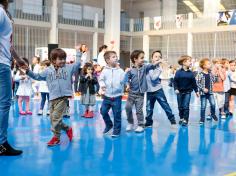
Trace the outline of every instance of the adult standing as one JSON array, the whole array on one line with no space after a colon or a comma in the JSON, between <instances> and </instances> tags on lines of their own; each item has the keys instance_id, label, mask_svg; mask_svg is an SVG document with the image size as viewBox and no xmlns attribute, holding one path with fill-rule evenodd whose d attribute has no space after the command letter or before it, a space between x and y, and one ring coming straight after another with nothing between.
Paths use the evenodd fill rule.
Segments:
<instances>
[{"instance_id":1,"label":"adult standing","mask_svg":"<svg viewBox=\"0 0 236 176\"><path fill-rule=\"evenodd\" d=\"M107 65L104 58L104 53L107 51L108 47L107 45L102 45L99 49L99 54L98 55L97 62L101 67L105 67Z\"/></svg>"},{"instance_id":2,"label":"adult standing","mask_svg":"<svg viewBox=\"0 0 236 176\"><path fill-rule=\"evenodd\" d=\"M7 134L9 114L11 103L12 94L11 90L12 88L11 69L12 57L14 58L19 66L24 66L25 64L23 60L19 58L15 51L12 47L12 22L11 17L8 11L7 12L8 4L8 0L0 0L0 28L1 26L0 35L0 156L14 156L19 155L23 152L20 150L16 150L10 146L7 140Z\"/></svg>"}]
</instances>

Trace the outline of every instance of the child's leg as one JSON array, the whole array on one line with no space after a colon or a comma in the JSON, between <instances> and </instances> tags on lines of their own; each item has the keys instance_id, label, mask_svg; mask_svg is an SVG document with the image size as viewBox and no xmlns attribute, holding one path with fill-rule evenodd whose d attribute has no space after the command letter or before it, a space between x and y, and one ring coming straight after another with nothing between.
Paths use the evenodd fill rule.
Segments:
<instances>
[{"instance_id":1,"label":"child's leg","mask_svg":"<svg viewBox=\"0 0 236 176\"><path fill-rule=\"evenodd\" d=\"M104 99L101 106L100 112L102 116L105 123L107 129L109 129L113 127L113 124L108 113L111 107L111 100L109 100L106 98L104 98Z\"/></svg>"},{"instance_id":2,"label":"child's leg","mask_svg":"<svg viewBox=\"0 0 236 176\"><path fill-rule=\"evenodd\" d=\"M155 103L156 100L154 95L151 93L147 93L147 97L146 112L146 122L145 126L148 126L153 124L152 115L153 117L153 111Z\"/></svg>"},{"instance_id":3,"label":"child's leg","mask_svg":"<svg viewBox=\"0 0 236 176\"><path fill-rule=\"evenodd\" d=\"M40 110L43 110L44 108L45 103L46 99L46 93L41 92L41 99Z\"/></svg>"},{"instance_id":4,"label":"child's leg","mask_svg":"<svg viewBox=\"0 0 236 176\"><path fill-rule=\"evenodd\" d=\"M156 98L158 102L165 112L168 118L171 123L171 124L175 124L176 123L175 118L170 107L168 103L165 95L163 89L161 89L157 91L155 95ZM185 102L184 105L184 107L186 110L185 106ZM188 109L189 111L189 106L187 107ZM188 122L188 117L187 120Z\"/></svg>"},{"instance_id":5,"label":"child's leg","mask_svg":"<svg viewBox=\"0 0 236 176\"><path fill-rule=\"evenodd\" d=\"M52 131L56 137L60 139L61 130L65 130L65 131L69 130L69 127L65 124L62 122L63 116L62 118L63 113L66 109L67 105L67 98L65 97L66 98L62 98L54 100L50 102L50 115L51 121Z\"/></svg>"},{"instance_id":6,"label":"child's leg","mask_svg":"<svg viewBox=\"0 0 236 176\"><path fill-rule=\"evenodd\" d=\"M230 92L228 91L229 92L225 92L225 98L224 107L224 111L227 115L229 112L229 106L230 96Z\"/></svg>"},{"instance_id":7,"label":"child's leg","mask_svg":"<svg viewBox=\"0 0 236 176\"><path fill-rule=\"evenodd\" d=\"M19 112L22 112L23 111L22 107L23 97L21 96L18 97L18 102Z\"/></svg>"},{"instance_id":8,"label":"child's leg","mask_svg":"<svg viewBox=\"0 0 236 176\"><path fill-rule=\"evenodd\" d=\"M212 117L215 116L215 100L213 95L210 95L207 97L210 104L211 115Z\"/></svg>"},{"instance_id":9,"label":"child's leg","mask_svg":"<svg viewBox=\"0 0 236 176\"><path fill-rule=\"evenodd\" d=\"M121 113L122 97L118 97L120 98L116 98L113 102L112 105L112 109L114 117L114 127L113 134L119 135L121 130Z\"/></svg>"},{"instance_id":10,"label":"child's leg","mask_svg":"<svg viewBox=\"0 0 236 176\"><path fill-rule=\"evenodd\" d=\"M50 106L49 93L46 93L46 98L48 102L48 110Z\"/></svg>"},{"instance_id":11,"label":"child's leg","mask_svg":"<svg viewBox=\"0 0 236 176\"><path fill-rule=\"evenodd\" d=\"M29 96L25 96L24 98L26 105L26 112L29 112L30 110L30 97Z\"/></svg>"},{"instance_id":12,"label":"child's leg","mask_svg":"<svg viewBox=\"0 0 236 176\"><path fill-rule=\"evenodd\" d=\"M132 108L134 104L135 99L134 95L130 94L129 93L125 108L128 122L130 124L134 124L134 121L132 112Z\"/></svg>"},{"instance_id":13,"label":"child's leg","mask_svg":"<svg viewBox=\"0 0 236 176\"><path fill-rule=\"evenodd\" d=\"M183 113L184 121L185 119L187 123L189 120L189 110L191 95L191 93L186 93L188 94L184 94L183 103L183 111L184 109Z\"/></svg>"},{"instance_id":14,"label":"child's leg","mask_svg":"<svg viewBox=\"0 0 236 176\"><path fill-rule=\"evenodd\" d=\"M180 120L181 122L184 118L183 117L183 98L184 98L183 94L179 93L178 95L177 93L177 99L179 114Z\"/></svg>"},{"instance_id":15,"label":"child's leg","mask_svg":"<svg viewBox=\"0 0 236 176\"><path fill-rule=\"evenodd\" d=\"M205 122L205 118L206 104L206 95L201 95L201 99L200 97L201 103L201 110L200 117L201 115L200 120L201 122Z\"/></svg>"},{"instance_id":16,"label":"child's leg","mask_svg":"<svg viewBox=\"0 0 236 176\"><path fill-rule=\"evenodd\" d=\"M142 126L144 125L144 121L143 108L144 100L144 96L140 95L138 95L137 97L136 95L135 101L135 105L137 118L138 122L138 126Z\"/></svg>"}]
</instances>

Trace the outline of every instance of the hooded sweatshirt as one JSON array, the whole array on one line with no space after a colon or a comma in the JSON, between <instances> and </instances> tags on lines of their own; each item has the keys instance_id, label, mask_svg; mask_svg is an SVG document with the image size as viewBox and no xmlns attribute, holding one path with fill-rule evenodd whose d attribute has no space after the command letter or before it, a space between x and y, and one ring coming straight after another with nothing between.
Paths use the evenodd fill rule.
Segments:
<instances>
[{"instance_id":1,"label":"hooded sweatshirt","mask_svg":"<svg viewBox=\"0 0 236 176\"><path fill-rule=\"evenodd\" d=\"M46 80L48 87L50 95L50 100L59 99L57 98L66 97L70 97L73 95L72 84L72 76L75 72L77 70L80 68L80 59L82 54L80 52L79 59L77 59L76 63L72 64L67 64L63 67L56 70L54 66L47 67L43 72L37 74L31 71L28 71L27 74L34 79L37 80L41 81Z\"/></svg>"},{"instance_id":2,"label":"hooded sweatshirt","mask_svg":"<svg viewBox=\"0 0 236 176\"><path fill-rule=\"evenodd\" d=\"M105 66L99 77L99 83L100 87L104 87L106 88L105 95L106 96L111 98L115 97L122 96L124 92L124 86L126 82L126 78L125 73L121 68L114 68L107 66Z\"/></svg>"}]
</instances>

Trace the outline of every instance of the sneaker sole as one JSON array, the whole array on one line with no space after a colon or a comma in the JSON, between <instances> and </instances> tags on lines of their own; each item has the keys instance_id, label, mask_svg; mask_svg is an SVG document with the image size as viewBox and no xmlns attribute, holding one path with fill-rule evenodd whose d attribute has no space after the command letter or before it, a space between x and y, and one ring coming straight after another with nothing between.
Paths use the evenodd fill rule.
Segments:
<instances>
[{"instance_id":1,"label":"sneaker sole","mask_svg":"<svg viewBox=\"0 0 236 176\"><path fill-rule=\"evenodd\" d=\"M58 144L50 145L47 144L48 147L53 147L59 145L60 145L60 143L56 143Z\"/></svg>"}]
</instances>

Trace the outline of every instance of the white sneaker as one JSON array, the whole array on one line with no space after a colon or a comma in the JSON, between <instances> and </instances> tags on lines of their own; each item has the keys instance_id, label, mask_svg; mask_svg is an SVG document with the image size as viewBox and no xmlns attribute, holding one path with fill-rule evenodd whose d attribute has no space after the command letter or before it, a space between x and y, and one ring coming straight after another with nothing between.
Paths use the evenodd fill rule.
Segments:
<instances>
[{"instance_id":1,"label":"white sneaker","mask_svg":"<svg viewBox=\"0 0 236 176\"><path fill-rule=\"evenodd\" d=\"M144 130L145 129L141 126L138 126L135 130L136 133L142 133Z\"/></svg>"},{"instance_id":2,"label":"white sneaker","mask_svg":"<svg viewBox=\"0 0 236 176\"><path fill-rule=\"evenodd\" d=\"M43 115L43 110L39 110L38 115Z\"/></svg>"},{"instance_id":3,"label":"white sneaker","mask_svg":"<svg viewBox=\"0 0 236 176\"><path fill-rule=\"evenodd\" d=\"M133 124L129 124L129 122L126 128L126 131L129 132L133 130Z\"/></svg>"},{"instance_id":4,"label":"white sneaker","mask_svg":"<svg viewBox=\"0 0 236 176\"><path fill-rule=\"evenodd\" d=\"M226 119L226 115L224 114L222 114L221 117L221 119Z\"/></svg>"},{"instance_id":5,"label":"white sneaker","mask_svg":"<svg viewBox=\"0 0 236 176\"><path fill-rule=\"evenodd\" d=\"M47 113L47 115L50 115L50 110L48 110Z\"/></svg>"},{"instance_id":6,"label":"white sneaker","mask_svg":"<svg viewBox=\"0 0 236 176\"><path fill-rule=\"evenodd\" d=\"M178 128L177 124L171 124L171 128L173 129L177 129Z\"/></svg>"}]
</instances>

